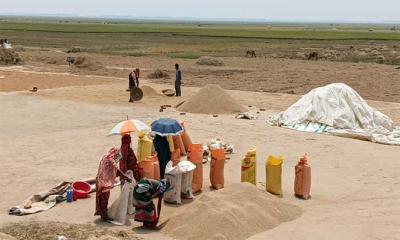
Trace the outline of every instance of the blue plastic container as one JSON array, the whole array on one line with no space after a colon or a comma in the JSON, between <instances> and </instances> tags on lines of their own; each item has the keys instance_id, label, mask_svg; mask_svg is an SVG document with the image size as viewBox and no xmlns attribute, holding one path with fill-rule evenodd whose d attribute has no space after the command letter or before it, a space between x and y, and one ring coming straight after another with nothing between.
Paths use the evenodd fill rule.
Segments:
<instances>
[{"instance_id":1,"label":"blue plastic container","mask_svg":"<svg viewBox=\"0 0 400 240\"><path fill-rule=\"evenodd\" d=\"M73 191L71 188L67 189L66 194L67 203L68 201L69 203L73 201Z\"/></svg>"}]
</instances>

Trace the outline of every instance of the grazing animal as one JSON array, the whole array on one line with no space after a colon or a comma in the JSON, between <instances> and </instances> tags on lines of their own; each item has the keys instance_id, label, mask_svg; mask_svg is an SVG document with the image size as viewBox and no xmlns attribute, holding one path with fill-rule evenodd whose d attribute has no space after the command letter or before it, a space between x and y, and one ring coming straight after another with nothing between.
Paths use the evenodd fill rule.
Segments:
<instances>
[{"instance_id":1,"label":"grazing animal","mask_svg":"<svg viewBox=\"0 0 400 240\"><path fill-rule=\"evenodd\" d=\"M247 50L246 53L246 57L249 57L254 58L252 57L256 58L256 54L254 50Z\"/></svg>"},{"instance_id":2,"label":"grazing animal","mask_svg":"<svg viewBox=\"0 0 400 240\"><path fill-rule=\"evenodd\" d=\"M310 54L309 52L308 59L309 60L315 60L315 61L319 59L319 56L317 52L311 52Z\"/></svg>"},{"instance_id":3,"label":"grazing animal","mask_svg":"<svg viewBox=\"0 0 400 240\"><path fill-rule=\"evenodd\" d=\"M66 59L67 63L68 61L69 67L70 65L75 63L75 57L67 57L67 61Z\"/></svg>"}]
</instances>

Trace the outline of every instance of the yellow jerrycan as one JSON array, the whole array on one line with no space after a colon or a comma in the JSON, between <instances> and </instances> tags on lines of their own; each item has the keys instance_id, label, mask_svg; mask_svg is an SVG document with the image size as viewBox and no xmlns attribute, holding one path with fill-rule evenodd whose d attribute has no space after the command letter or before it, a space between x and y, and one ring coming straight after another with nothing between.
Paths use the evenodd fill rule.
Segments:
<instances>
[{"instance_id":1,"label":"yellow jerrycan","mask_svg":"<svg viewBox=\"0 0 400 240\"><path fill-rule=\"evenodd\" d=\"M142 132L142 133L139 134L138 145L137 157L139 162L142 161L144 161L149 155L150 157L152 153L153 143L150 139L147 138L146 134Z\"/></svg>"},{"instance_id":2,"label":"yellow jerrycan","mask_svg":"<svg viewBox=\"0 0 400 240\"><path fill-rule=\"evenodd\" d=\"M283 157L275 157L270 155L267 159L265 164L266 170L266 191L276 195L282 195L282 171Z\"/></svg>"},{"instance_id":3,"label":"yellow jerrycan","mask_svg":"<svg viewBox=\"0 0 400 240\"><path fill-rule=\"evenodd\" d=\"M257 161L256 154L256 149L252 149L250 150L249 150L244 158L241 163L241 182L247 182L256 185L256 165Z\"/></svg>"}]
</instances>

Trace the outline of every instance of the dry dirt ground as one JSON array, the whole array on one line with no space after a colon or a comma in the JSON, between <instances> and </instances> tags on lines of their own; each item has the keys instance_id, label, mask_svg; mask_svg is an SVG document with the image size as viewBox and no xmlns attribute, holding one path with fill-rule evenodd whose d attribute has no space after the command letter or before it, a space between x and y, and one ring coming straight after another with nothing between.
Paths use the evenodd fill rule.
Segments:
<instances>
[{"instance_id":1,"label":"dry dirt ground","mask_svg":"<svg viewBox=\"0 0 400 240\"><path fill-rule=\"evenodd\" d=\"M261 189L265 183L265 157L270 154L284 156L283 175L283 201L299 206L304 211L300 217L268 231L254 234L250 239L388 239L400 239L400 209L400 177L400 148L345 138L299 132L266 125L266 119L289 106L301 96L293 94L276 93L274 89L292 86L293 90L300 94L312 88L336 80L331 76L347 76L343 81L354 87L364 98L377 100L368 103L391 117L396 123L400 125L400 107L399 88L400 71L391 66L368 64L306 62L295 60L288 60L223 58L226 64L225 71L235 69L234 74L220 77L212 73L221 69L199 67L191 60L182 61L185 85L182 98L157 96L147 96L140 102L128 104L127 79L97 76L69 75L67 66L59 65L55 67L57 74L52 73L51 65L29 64L20 68L0 68L1 109L0 114L0 151L3 157L0 163L1 172L0 227L5 227L16 222L28 223L34 221L46 226L48 220L70 224L87 224L114 231L125 231L147 239L171 239L161 233L144 231L135 223L130 227L113 227L102 224L94 215L94 197L71 204L63 203L48 211L30 216L18 217L7 215L7 209L22 202L27 196L52 186L63 180L71 180L95 176L100 158L110 147L119 145L119 138L106 137L109 130L128 115L148 123L160 117L170 117L185 121L194 142L206 143L213 138L220 138L235 145L235 152L225 166L225 179L227 184L240 182L240 161L248 149L256 147L258 152L257 185ZM175 105L194 94L199 89L188 85L202 85L217 80L223 86L230 89L259 90L260 86L270 89L271 93L233 90L228 92L244 105L251 105L250 109L267 108L261 111L257 120L252 121L235 119L233 115L221 115L215 118L207 115L195 114L180 115L173 107L159 113L159 106L165 104ZM308 201L297 200L293 195L294 165L305 152L309 153L313 173L312 199ZM131 62L127 59L120 62L99 58L105 66L143 66L142 84L151 86L158 90L171 87L172 79L168 80L169 85L150 82L144 77L158 66L169 70L175 61L168 59L136 58ZM204 164L204 190L208 192L209 180L209 164ZM174 211L175 207L165 206L162 218L166 220ZM112 191L112 200L118 196L119 188ZM36 85L40 90L35 93L27 91ZM302 79L298 86L289 79ZM263 81L253 83L259 76ZM126 70L121 70L121 75L127 74ZM241 74L237 69L247 70ZM207 76L200 79L201 73Z\"/></svg>"},{"instance_id":2,"label":"dry dirt ground","mask_svg":"<svg viewBox=\"0 0 400 240\"><path fill-rule=\"evenodd\" d=\"M85 70L67 66L65 61L67 54L60 51L51 51L27 50L21 54L26 64L22 66L26 70L49 72L70 73L76 75L92 75L118 77L126 79L132 67L141 67L141 77L144 78L157 69L165 70L171 77L170 79L154 79L155 83L173 84L175 74L174 69L174 63L180 63L182 71L184 85L201 87L209 83L216 83L227 89L247 91L270 92L297 94L303 94L316 87L335 82L343 82L352 87L367 99L392 102L400 102L400 70L397 66L372 63L360 63L296 60L273 58L258 58L254 59L241 57L229 57L221 58L226 65L221 67L201 66L196 64L197 59L173 59L165 57L130 57L95 54L85 54L96 60L100 65ZM1 91L14 90L23 90L26 85L20 85L21 89L16 89L18 85L8 86L14 77L10 76L10 80L0 79L0 87ZM35 84L35 77L26 76L22 79L17 79L21 82ZM80 85L93 84L93 80L89 79ZM62 81L62 77L59 78L51 79L52 81ZM55 64L48 64L54 60ZM3 72L0 75L6 76ZM71 85L77 84L71 82Z\"/></svg>"}]
</instances>

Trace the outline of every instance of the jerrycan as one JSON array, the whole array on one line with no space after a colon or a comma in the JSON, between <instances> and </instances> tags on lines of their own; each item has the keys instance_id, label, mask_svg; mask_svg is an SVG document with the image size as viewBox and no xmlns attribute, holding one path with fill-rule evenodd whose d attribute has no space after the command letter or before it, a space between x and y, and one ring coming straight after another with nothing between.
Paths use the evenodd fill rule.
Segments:
<instances>
[{"instance_id":1,"label":"jerrycan","mask_svg":"<svg viewBox=\"0 0 400 240\"><path fill-rule=\"evenodd\" d=\"M256 164L257 160L256 155L256 149L251 149L253 150L249 150L244 158L241 163L241 182L247 182L256 185Z\"/></svg>"},{"instance_id":2,"label":"jerrycan","mask_svg":"<svg viewBox=\"0 0 400 240\"><path fill-rule=\"evenodd\" d=\"M307 154L305 154L299 161L297 165L295 167L295 175L294 190L295 196L302 198L306 200L310 198L311 180L311 168L308 164L308 159L309 159Z\"/></svg>"},{"instance_id":3,"label":"jerrycan","mask_svg":"<svg viewBox=\"0 0 400 240\"><path fill-rule=\"evenodd\" d=\"M143 161L149 156L152 154L153 142L149 139L147 137L145 133L141 133L139 134L138 145L138 149L137 153L138 161Z\"/></svg>"},{"instance_id":4,"label":"jerrycan","mask_svg":"<svg viewBox=\"0 0 400 240\"><path fill-rule=\"evenodd\" d=\"M275 157L270 155L266 161L266 191L276 195L282 195L282 170L283 158L281 157Z\"/></svg>"},{"instance_id":5,"label":"jerrycan","mask_svg":"<svg viewBox=\"0 0 400 240\"><path fill-rule=\"evenodd\" d=\"M140 161L138 164L139 167L142 172L142 177L145 178L151 179L155 179L154 172L155 174L154 167L154 162L151 158L147 157L144 161Z\"/></svg>"}]
</instances>

